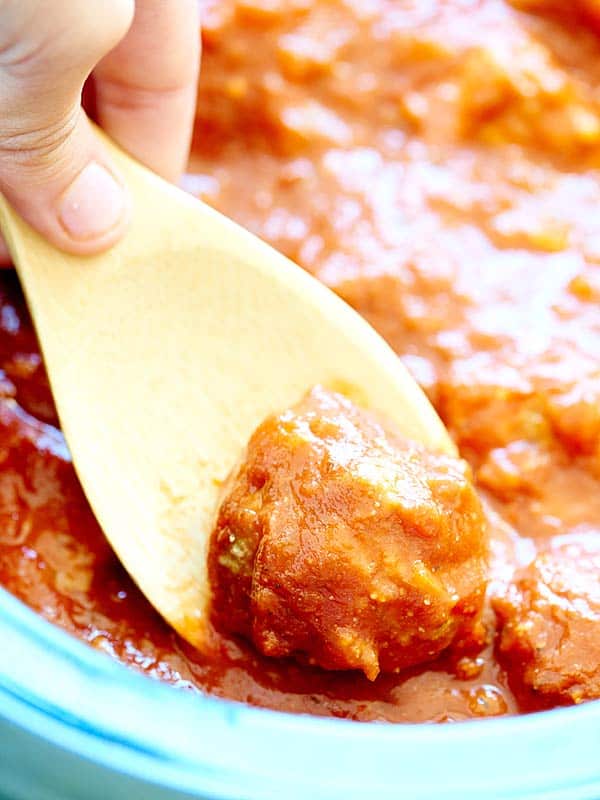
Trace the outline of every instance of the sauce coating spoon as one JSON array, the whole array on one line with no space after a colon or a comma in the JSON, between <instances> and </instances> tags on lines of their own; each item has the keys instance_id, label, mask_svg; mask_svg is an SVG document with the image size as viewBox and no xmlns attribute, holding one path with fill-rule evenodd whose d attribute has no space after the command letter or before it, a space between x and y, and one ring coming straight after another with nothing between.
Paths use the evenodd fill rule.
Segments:
<instances>
[{"instance_id":1,"label":"sauce coating spoon","mask_svg":"<svg viewBox=\"0 0 600 800\"><path fill-rule=\"evenodd\" d=\"M314 384L351 388L355 401L390 416L404 436L453 455L456 449L430 403L384 340L335 294L263 242L195 198L157 177L107 141L134 200L131 228L120 243L105 255L83 258L59 252L40 237L0 198L0 225L21 280L40 341L62 428L87 498L112 547L150 602L183 637L200 648L207 644L207 610L210 597L206 564L207 547L218 504L221 484L240 457L253 430L268 414L296 403Z\"/></svg>"}]
</instances>

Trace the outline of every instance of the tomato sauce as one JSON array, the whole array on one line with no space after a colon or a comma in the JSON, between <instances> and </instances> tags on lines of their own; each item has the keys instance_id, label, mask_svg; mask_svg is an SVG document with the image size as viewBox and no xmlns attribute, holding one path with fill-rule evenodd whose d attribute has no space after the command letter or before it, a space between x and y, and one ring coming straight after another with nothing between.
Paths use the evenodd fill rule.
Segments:
<instances>
[{"instance_id":1,"label":"tomato sauce","mask_svg":"<svg viewBox=\"0 0 600 800\"><path fill-rule=\"evenodd\" d=\"M204 57L194 155L185 186L285 252L348 301L383 334L428 393L472 469L490 521L492 557L485 615L490 644L477 655L456 662L444 655L429 665L370 681L357 672L338 673L262 657L243 641L222 636L219 653L209 660L192 651L158 618L121 568L99 530L81 492L60 433L37 344L14 275L2 275L0 302L0 583L48 619L112 657L175 686L278 709L367 720L440 721L514 713L597 698L600 694L600 293L600 42L594 1L551 0L204 0Z\"/></svg>"}]
</instances>

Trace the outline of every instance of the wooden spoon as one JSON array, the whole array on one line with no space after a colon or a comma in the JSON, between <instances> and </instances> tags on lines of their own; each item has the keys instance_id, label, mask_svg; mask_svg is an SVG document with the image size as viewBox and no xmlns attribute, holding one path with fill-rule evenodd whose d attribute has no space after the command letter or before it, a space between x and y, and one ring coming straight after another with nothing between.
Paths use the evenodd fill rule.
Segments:
<instances>
[{"instance_id":1,"label":"wooden spoon","mask_svg":"<svg viewBox=\"0 0 600 800\"><path fill-rule=\"evenodd\" d=\"M405 435L432 448L454 454L456 450L431 405L390 348L363 319L333 293L273 249L206 205L167 183L108 143L114 158L131 191L134 204L133 222L125 238L109 252L89 259L60 253L39 236L0 198L0 225L20 276L39 337L61 423L80 480L93 509L114 550L151 603L183 637L200 648L206 643L208 588L206 561L207 544L218 505L220 486L240 456L252 431L268 414L294 404L313 384L351 388L356 400L391 417Z\"/></svg>"}]
</instances>

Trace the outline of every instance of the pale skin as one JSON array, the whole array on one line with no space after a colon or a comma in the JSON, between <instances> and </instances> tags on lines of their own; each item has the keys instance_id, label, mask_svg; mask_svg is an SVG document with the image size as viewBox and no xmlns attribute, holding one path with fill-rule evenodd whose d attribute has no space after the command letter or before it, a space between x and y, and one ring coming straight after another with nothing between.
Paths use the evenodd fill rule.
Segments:
<instances>
[{"instance_id":1,"label":"pale skin","mask_svg":"<svg viewBox=\"0 0 600 800\"><path fill-rule=\"evenodd\" d=\"M90 123L84 104L99 125L124 149L168 180L177 181L186 165L193 125L200 55L198 0L111 0L0 0L0 191L34 228L60 249L83 256L100 252L114 245L125 232L131 210L126 187ZM0 265L9 264L8 254L0 237ZM82 105L84 84L86 101Z\"/></svg>"}]
</instances>

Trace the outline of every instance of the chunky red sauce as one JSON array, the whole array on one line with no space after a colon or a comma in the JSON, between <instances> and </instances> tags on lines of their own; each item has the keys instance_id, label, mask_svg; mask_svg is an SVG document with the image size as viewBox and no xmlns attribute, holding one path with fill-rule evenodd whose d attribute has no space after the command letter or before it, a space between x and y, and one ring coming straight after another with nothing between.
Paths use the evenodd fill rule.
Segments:
<instances>
[{"instance_id":1,"label":"chunky red sauce","mask_svg":"<svg viewBox=\"0 0 600 800\"><path fill-rule=\"evenodd\" d=\"M157 617L126 576L101 535L81 493L59 433L37 346L14 277L3 276L0 310L0 365L4 372L0 410L0 582L44 616L118 660L175 685L281 709L370 720L421 721L496 715L597 698L600 694L600 218L600 42L594 1L532 0L205 0L205 53L195 155L189 187L291 256L355 306L391 343L430 396L471 467L491 519L492 563L485 617L493 641L481 654L455 663L448 658L371 682L356 672L341 674L262 658L241 641L222 639L220 655L210 662L192 652Z\"/></svg>"}]
</instances>

